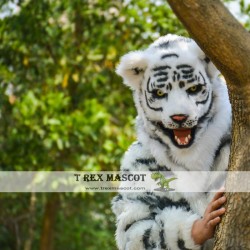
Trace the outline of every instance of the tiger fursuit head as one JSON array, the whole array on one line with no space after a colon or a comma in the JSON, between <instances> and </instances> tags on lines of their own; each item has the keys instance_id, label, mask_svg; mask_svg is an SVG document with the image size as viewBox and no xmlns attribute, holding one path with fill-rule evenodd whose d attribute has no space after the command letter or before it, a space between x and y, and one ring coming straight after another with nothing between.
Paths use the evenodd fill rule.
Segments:
<instances>
[{"instance_id":1,"label":"tiger fursuit head","mask_svg":"<svg viewBox=\"0 0 250 250\"><path fill-rule=\"evenodd\" d=\"M192 39L171 34L161 37L144 50L131 52L122 57L116 71L123 79L125 84L131 88L138 114L136 125L138 141L132 144L126 153L122 162L121 171L223 171L227 169L230 150L231 111L226 84L219 77L219 72L208 58ZM116 239L119 250L134 250L169 249L173 250L186 249L212 249L213 240L208 240L202 246L195 244L191 236L191 231L194 221L202 217L207 205L215 194L207 192L188 193L174 192L142 192L138 193L121 192L112 200L112 207L117 219Z\"/></svg>"}]
</instances>

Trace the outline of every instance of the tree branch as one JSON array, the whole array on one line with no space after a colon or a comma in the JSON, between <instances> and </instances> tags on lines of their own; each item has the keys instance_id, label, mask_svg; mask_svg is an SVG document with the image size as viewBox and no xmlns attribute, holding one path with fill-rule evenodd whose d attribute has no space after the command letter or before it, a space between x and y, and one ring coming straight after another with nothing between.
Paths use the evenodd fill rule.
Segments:
<instances>
[{"instance_id":1,"label":"tree branch","mask_svg":"<svg viewBox=\"0 0 250 250\"><path fill-rule=\"evenodd\" d=\"M233 128L229 170L232 171L248 171L250 163L250 154L249 156L250 144L249 138L250 136L250 35L243 27L230 13L219 0L167 0L175 13L202 49L213 62L225 77L229 90L233 113ZM246 202L250 197L249 193L227 193L227 203L226 207L227 211L223 217L215 235L215 245L214 250L229 249L249 249L250 235L250 228L249 203ZM227 187L228 181L225 182Z\"/></svg>"},{"instance_id":2,"label":"tree branch","mask_svg":"<svg viewBox=\"0 0 250 250\"><path fill-rule=\"evenodd\" d=\"M230 79L230 87L242 87L246 84L244 82L249 81L250 77L250 35L244 28L232 15L225 7L221 1L217 0L168 0L168 2L175 13L202 49L210 58L217 67L226 78Z\"/></svg>"}]
</instances>

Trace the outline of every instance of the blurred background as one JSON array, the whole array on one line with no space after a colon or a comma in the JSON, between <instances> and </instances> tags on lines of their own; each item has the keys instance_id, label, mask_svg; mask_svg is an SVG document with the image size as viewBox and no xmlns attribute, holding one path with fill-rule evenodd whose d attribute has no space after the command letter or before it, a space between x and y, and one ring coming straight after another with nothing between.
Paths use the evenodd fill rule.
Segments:
<instances>
[{"instance_id":1,"label":"blurred background","mask_svg":"<svg viewBox=\"0 0 250 250\"><path fill-rule=\"evenodd\" d=\"M123 154L136 137L134 129L134 118L136 114L130 90L123 86L121 79L115 73L115 68L121 56L132 50L143 49L160 36L169 33L188 36L187 32L180 23L164 0L69 0L1 0L0 7L0 172L13 170L24 171L32 170L65 171L75 170L82 171L108 171L119 170L120 161ZM116 249L114 237L115 229L115 219L110 208L110 202L115 193L60 193L6 194L0 193L0 250L100 250L111 250ZM237 18L249 29L250 25L249 14L250 8L249 1L235 0L226 3Z\"/></svg>"}]
</instances>

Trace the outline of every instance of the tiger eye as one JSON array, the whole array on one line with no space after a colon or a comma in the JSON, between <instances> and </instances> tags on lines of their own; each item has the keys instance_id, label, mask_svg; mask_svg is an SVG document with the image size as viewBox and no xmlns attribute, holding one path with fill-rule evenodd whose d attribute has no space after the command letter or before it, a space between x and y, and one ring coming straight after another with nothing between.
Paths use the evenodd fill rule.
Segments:
<instances>
[{"instance_id":1,"label":"tiger eye","mask_svg":"<svg viewBox=\"0 0 250 250\"><path fill-rule=\"evenodd\" d=\"M161 97L162 95L163 97L164 93L162 90L158 89L157 91L157 95Z\"/></svg>"},{"instance_id":2,"label":"tiger eye","mask_svg":"<svg viewBox=\"0 0 250 250\"><path fill-rule=\"evenodd\" d=\"M197 90L197 86L193 86L188 89L192 92L195 92Z\"/></svg>"}]
</instances>

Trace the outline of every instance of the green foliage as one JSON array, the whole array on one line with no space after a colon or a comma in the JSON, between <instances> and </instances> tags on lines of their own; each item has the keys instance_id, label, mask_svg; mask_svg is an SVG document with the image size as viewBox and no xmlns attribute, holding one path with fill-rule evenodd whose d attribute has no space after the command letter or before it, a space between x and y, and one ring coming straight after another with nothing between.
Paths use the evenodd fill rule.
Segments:
<instances>
[{"instance_id":1,"label":"green foliage","mask_svg":"<svg viewBox=\"0 0 250 250\"><path fill-rule=\"evenodd\" d=\"M250 30L250 2L247 0L223 0L230 9L232 13L233 12L236 16L236 17L242 24L247 30Z\"/></svg>"},{"instance_id":2,"label":"green foliage","mask_svg":"<svg viewBox=\"0 0 250 250\"><path fill-rule=\"evenodd\" d=\"M79 196L72 197L71 195L63 198L62 205L63 209L58 213L58 222L55 229L57 232L55 240L58 245L55 249L69 249L73 250L84 249L92 250L101 249L116 249L114 236L115 224L114 218L109 208L110 204L111 195L106 194L104 195L99 193L94 195L87 195L82 202ZM68 203L70 203L71 209L65 209L68 207Z\"/></svg>"},{"instance_id":3,"label":"green foliage","mask_svg":"<svg viewBox=\"0 0 250 250\"><path fill-rule=\"evenodd\" d=\"M0 158L0 170L83 170L87 171L100 170L118 170L122 155L135 138L134 125L133 121L136 114L130 90L121 84L121 80L115 73L115 68L121 55L133 50L144 47L161 35L169 33L188 35L174 15L165 1L123 0L94 0L85 1L77 0L19 0L14 10L9 7L10 0L3 0L0 4L0 13L9 13L6 17L0 20ZM110 209L111 194L85 194L81 195L67 194L60 194L60 203L54 227L54 249L66 250L86 249L90 250L101 249L115 249L114 236L115 221ZM0 250L23 249L26 241L32 237L32 249L39 249L44 211L48 200L45 194L37 195L34 214L31 214L29 206L32 195L5 194L0 196ZM245 6L241 5L243 11L250 11ZM34 228L34 236L28 230Z\"/></svg>"},{"instance_id":4,"label":"green foliage","mask_svg":"<svg viewBox=\"0 0 250 250\"><path fill-rule=\"evenodd\" d=\"M241 14L244 18L244 25L246 29L250 30L250 4L248 0L248 2L244 0L239 0Z\"/></svg>"},{"instance_id":5,"label":"green foliage","mask_svg":"<svg viewBox=\"0 0 250 250\"><path fill-rule=\"evenodd\" d=\"M144 47L158 37L169 32L186 35L186 33L165 2L156 4L152 1L106 1L102 0L88 1L74 0L70 1L58 0L26 0L20 1L14 13L0 20L0 97L1 112L0 127L0 170L7 170L119 170L121 156L135 139L134 124L135 111L130 90L121 84L121 80L115 73L116 64L121 56L129 51ZM110 209L111 194L78 195L70 194L60 194L60 208L57 212L54 228L54 249L86 249L90 250L101 249L116 249L114 239L115 221ZM3 250L23 248L27 240L32 237L32 249L39 249L43 223L48 196L44 194L36 196L35 211L32 224L26 215L30 215L30 195L0 195L0 233L0 245ZM12 13L7 0L1 2L2 11ZM33 237L29 232L31 225L34 229ZM18 232L14 231L17 226Z\"/></svg>"}]
</instances>

